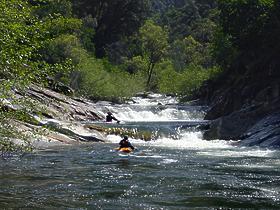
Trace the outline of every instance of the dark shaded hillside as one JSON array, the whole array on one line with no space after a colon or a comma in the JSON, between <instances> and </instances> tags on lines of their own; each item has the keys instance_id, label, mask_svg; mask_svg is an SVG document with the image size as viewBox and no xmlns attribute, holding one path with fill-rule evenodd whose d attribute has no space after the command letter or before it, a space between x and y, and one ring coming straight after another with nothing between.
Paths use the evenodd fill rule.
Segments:
<instances>
[{"instance_id":1,"label":"dark shaded hillside","mask_svg":"<svg viewBox=\"0 0 280 210\"><path fill-rule=\"evenodd\" d=\"M160 1L152 1L152 5L153 11L159 12L158 22L162 25L167 26L170 30L170 40L181 39L192 34L194 29L194 25L198 23L205 18L210 19L214 19L212 18L216 15L212 14L217 5L216 1L202 0L168 0L164 0ZM208 28L204 26L205 30Z\"/></svg>"},{"instance_id":2,"label":"dark shaded hillside","mask_svg":"<svg viewBox=\"0 0 280 210\"><path fill-rule=\"evenodd\" d=\"M221 76L214 81L209 81L200 93L201 98L210 104L211 108L207 114L206 119L214 120L209 131L205 133L205 138L210 139L216 138L227 139L244 139L245 145L251 145L280 146L280 121L279 117L280 109L280 30L280 17L279 2L275 1L273 7L270 6L259 8L254 4L247 3L242 5L234 5L238 10L232 10L231 5L227 5L221 4L222 14L231 11L235 11L235 14L230 17L223 17L222 21L223 25L224 33L231 36L231 41L237 53L233 60L225 66L226 70ZM240 29L235 22L230 23L234 18L239 22L244 23ZM247 16L242 17L241 14L244 9L248 10ZM251 21L255 18L255 22ZM250 141L245 139L252 139Z\"/></svg>"},{"instance_id":3,"label":"dark shaded hillside","mask_svg":"<svg viewBox=\"0 0 280 210\"><path fill-rule=\"evenodd\" d=\"M151 7L153 11L156 11L161 13L165 12L169 9L173 7L177 7L176 8L184 6L186 2L186 0L151 0Z\"/></svg>"},{"instance_id":4,"label":"dark shaded hillside","mask_svg":"<svg viewBox=\"0 0 280 210\"><path fill-rule=\"evenodd\" d=\"M226 115L243 108L244 107L262 104L269 105L279 100L279 92L280 94L279 86L280 70L279 72L280 65L279 54L270 55L268 56L261 56L256 60L252 60L248 63L249 59L244 56L239 58L239 62L232 66L232 71L226 72L215 81L210 81L202 94L204 99L214 107L212 108L206 117L208 119L214 119ZM239 71L246 72L240 75Z\"/></svg>"},{"instance_id":5,"label":"dark shaded hillside","mask_svg":"<svg viewBox=\"0 0 280 210\"><path fill-rule=\"evenodd\" d=\"M209 120L214 120L213 125L209 132L206 132L205 137L209 139L215 138L228 139L239 139L244 138L249 135L247 131L257 123L264 118L275 115L280 112L280 74L279 70L280 64L279 54L270 57L267 61L267 63L263 63L263 59L259 59L259 62L251 63L252 67L242 76L235 72L226 74L222 76L215 81L209 83L203 91L201 97L210 104L211 108L205 118ZM244 69L246 68L246 64L238 62L237 70ZM273 126L280 128L280 124L279 123Z\"/></svg>"}]
</instances>

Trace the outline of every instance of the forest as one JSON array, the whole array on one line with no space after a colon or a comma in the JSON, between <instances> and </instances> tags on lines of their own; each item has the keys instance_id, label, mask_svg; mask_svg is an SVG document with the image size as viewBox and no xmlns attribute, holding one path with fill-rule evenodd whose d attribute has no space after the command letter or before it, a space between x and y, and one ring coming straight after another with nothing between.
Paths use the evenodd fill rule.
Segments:
<instances>
[{"instance_id":1,"label":"forest","mask_svg":"<svg viewBox=\"0 0 280 210\"><path fill-rule=\"evenodd\" d=\"M13 96L13 91L24 91L32 82L68 94L85 97L94 100L105 100L120 102L138 93L147 91L175 95L185 100L190 100L197 96L209 99L213 97L214 90L232 87L260 79L266 83L279 78L279 68L280 18L280 4L278 0L145 0L138 1L126 0L2 0L0 4L0 70L1 90L0 95L2 107L0 116L1 126L1 135L11 135L10 130L6 128L5 120L10 117L15 118L27 117L21 112L17 115L9 113L3 106L8 98L13 104L29 102L19 100ZM29 108L35 108L30 103ZM255 90L262 87L251 88Z\"/></svg>"},{"instance_id":2,"label":"forest","mask_svg":"<svg viewBox=\"0 0 280 210\"><path fill-rule=\"evenodd\" d=\"M203 81L215 75L220 69L211 52L213 48L215 32L217 28L218 14L218 9L216 4L205 1L113 1L71 1L65 0L35 1L13 1L1 2L2 13L1 18L1 79L12 80L14 85L29 81L43 83L49 77L68 86L77 94L81 94L95 99L117 100L122 97L128 97L138 92L145 91L150 91L182 95L188 95L199 87Z\"/></svg>"},{"instance_id":3,"label":"forest","mask_svg":"<svg viewBox=\"0 0 280 210\"><path fill-rule=\"evenodd\" d=\"M176 209L280 209L280 0L0 0L0 201L0 209Z\"/></svg>"}]
</instances>

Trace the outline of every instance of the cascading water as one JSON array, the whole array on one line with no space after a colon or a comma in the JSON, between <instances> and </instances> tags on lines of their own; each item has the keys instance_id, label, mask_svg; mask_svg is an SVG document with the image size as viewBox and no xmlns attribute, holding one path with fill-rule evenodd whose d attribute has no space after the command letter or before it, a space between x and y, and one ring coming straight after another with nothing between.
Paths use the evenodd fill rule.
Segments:
<instances>
[{"instance_id":1,"label":"cascading water","mask_svg":"<svg viewBox=\"0 0 280 210\"><path fill-rule=\"evenodd\" d=\"M104 115L108 111L112 112L117 119L121 120L121 125L112 124L108 126L113 127L136 128L139 130L147 130L158 134L153 141L145 142L138 139L131 139L131 142L140 145L152 145L164 147L165 146L179 148L190 148L213 147L222 147L229 146L229 142L221 141L206 141L202 140L202 132L197 127L204 125L208 122L203 120L206 108L203 106L180 105L175 97L164 97L158 94L154 94L144 98L138 97L132 98L132 101L125 105L109 105L100 107L99 111ZM112 136L108 136L108 140L113 143L118 143L120 137L111 135Z\"/></svg>"},{"instance_id":2,"label":"cascading water","mask_svg":"<svg viewBox=\"0 0 280 210\"><path fill-rule=\"evenodd\" d=\"M110 110L121 122L120 124L99 122L96 123L105 126L140 130L153 132L157 134L152 141L144 141L138 138L130 138L131 143L139 149L128 155L118 153L113 148L117 147L121 137L109 134L107 143L95 143L91 145L81 145L56 147L26 155L20 158L16 157L0 162L0 207L4 209L22 208L51 209L172 209L280 209L280 152L276 150L262 149L257 147L249 148L234 146L232 142L223 140L207 141L203 140L199 126L207 124L203 119L205 107L181 105L174 98L153 94L147 98L135 97L129 104L115 105L103 102L95 105L99 112L104 115Z\"/></svg>"},{"instance_id":3,"label":"cascading water","mask_svg":"<svg viewBox=\"0 0 280 210\"><path fill-rule=\"evenodd\" d=\"M205 107L201 106L195 106L178 105L178 101L174 98L164 98L160 95L151 95L150 98L145 98L143 99L139 97L132 98L134 103L130 102L125 105L114 105L108 104L99 108L99 111L105 115L107 111L111 111L118 118L125 122L154 121L164 121L185 120L183 121L190 120L202 120L204 115Z\"/></svg>"}]
</instances>

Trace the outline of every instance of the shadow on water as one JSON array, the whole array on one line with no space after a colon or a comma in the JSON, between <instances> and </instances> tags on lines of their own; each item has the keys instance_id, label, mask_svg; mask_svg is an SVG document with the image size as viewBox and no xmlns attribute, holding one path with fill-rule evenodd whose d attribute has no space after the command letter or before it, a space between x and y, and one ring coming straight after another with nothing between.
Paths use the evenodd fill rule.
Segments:
<instances>
[{"instance_id":1,"label":"shadow on water","mask_svg":"<svg viewBox=\"0 0 280 210\"><path fill-rule=\"evenodd\" d=\"M118 159L116 163L117 163L119 168L124 169L129 169L131 164L129 159Z\"/></svg>"}]
</instances>

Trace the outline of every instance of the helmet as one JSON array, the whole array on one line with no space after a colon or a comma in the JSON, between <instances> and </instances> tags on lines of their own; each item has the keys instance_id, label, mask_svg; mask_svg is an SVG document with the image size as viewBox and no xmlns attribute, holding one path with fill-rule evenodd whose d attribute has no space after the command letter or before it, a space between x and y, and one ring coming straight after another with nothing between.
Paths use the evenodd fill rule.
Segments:
<instances>
[{"instance_id":1,"label":"helmet","mask_svg":"<svg viewBox=\"0 0 280 210\"><path fill-rule=\"evenodd\" d=\"M108 115L112 115L112 112L107 112Z\"/></svg>"},{"instance_id":2,"label":"helmet","mask_svg":"<svg viewBox=\"0 0 280 210\"><path fill-rule=\"evenodd\" d=\"M124 136L123 138L124 140L128 140L128 136Z\"/></svg>"}]
</instances>

